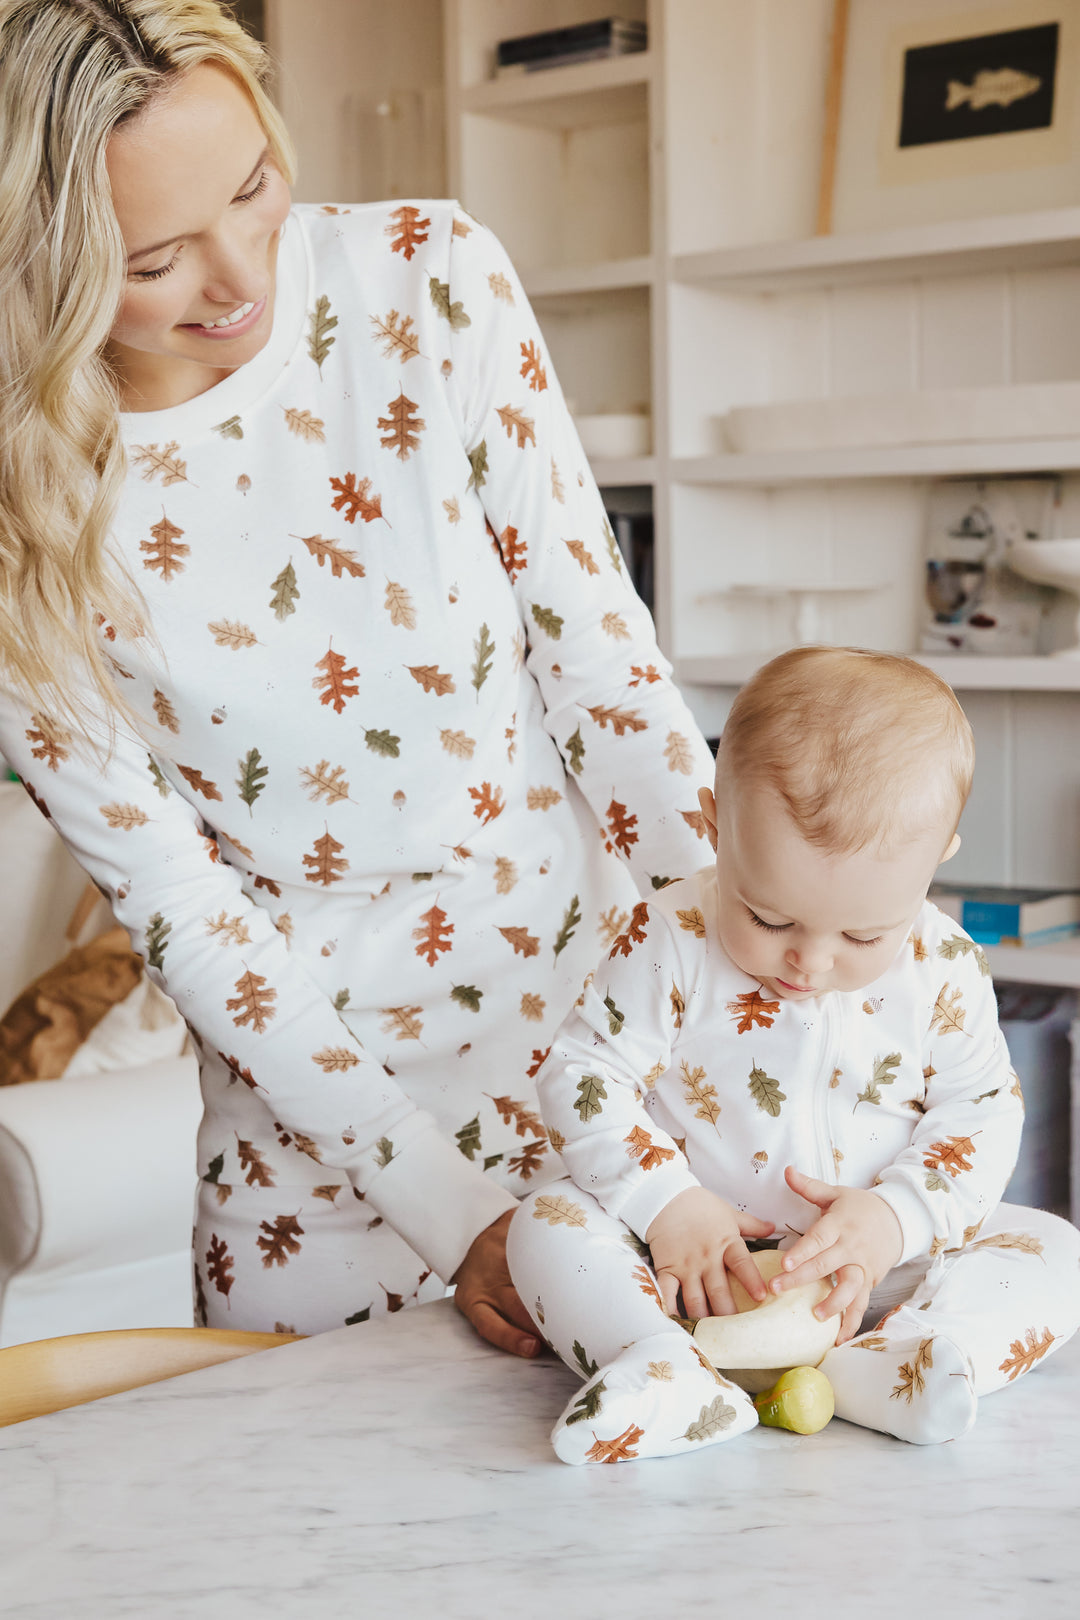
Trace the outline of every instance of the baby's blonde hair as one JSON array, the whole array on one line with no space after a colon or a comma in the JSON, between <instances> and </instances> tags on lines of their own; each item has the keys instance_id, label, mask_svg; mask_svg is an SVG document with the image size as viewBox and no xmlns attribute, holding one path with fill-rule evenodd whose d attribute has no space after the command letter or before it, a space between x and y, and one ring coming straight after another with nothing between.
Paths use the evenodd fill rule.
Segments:
<instances>
[{"instance_id":1,"label":"baby's blonde hair","mask_svg":"<svg viewBox=\"0 0 1080 1620\"><path fill-rule=\"evenodd\" d=\"M788 651L762 667L738 693L723 733L717 759L717 799L750 788L765 788L779 793L801 837L833 854L850 854L873 845L888 849L942 826L946 843L954 830L970 791L974 765L974 744L970 725L950 687L929 669L908 657L853 648L809 646Z\"/></svg>"},{"instance_id":2,"label":"baby's blonde hair","mask_svg":"<svg viewBox=\"0 0 1080 1620\"><path fill-rule=\"evenodd\" d=\"M79 722L89 707L126 715L95 627L105 619L130 635L141 623L139 591L110 551L109 535L126 469L119 436L117 387L102 355L125 287L125 251L113 207L105 154L112 132L195 67L211 63L231 75L248 94L281 170L290 178L294 162L287 134L264 86L270 68L261 46L212 0L0 0L0 677L51 713Z\"/></svg>"}]
</instances>

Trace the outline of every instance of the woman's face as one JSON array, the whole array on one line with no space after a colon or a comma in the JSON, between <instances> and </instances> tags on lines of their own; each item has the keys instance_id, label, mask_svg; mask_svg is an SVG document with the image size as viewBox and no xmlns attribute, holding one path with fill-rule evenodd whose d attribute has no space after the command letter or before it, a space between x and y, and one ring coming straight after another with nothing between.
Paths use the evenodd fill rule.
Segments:
<instances>
[{"instance_id":1,"label":"woman's face","mask_svg":"<svg viewBox=\"0 0 1080 1620\"><path fill-rule=\"evenodd\" d=\"M119 378L125 407L137 410L159 409L180 403L212 387L223 375L253 358L267 342L272 328L276 257L280 229L291 205L287 184L271 155L265 133L245 92L227 73L204 64L184 76L111 136L106 156L115 210L128 257L126 290L105 352Z\"/></svg>"}]
</instances>

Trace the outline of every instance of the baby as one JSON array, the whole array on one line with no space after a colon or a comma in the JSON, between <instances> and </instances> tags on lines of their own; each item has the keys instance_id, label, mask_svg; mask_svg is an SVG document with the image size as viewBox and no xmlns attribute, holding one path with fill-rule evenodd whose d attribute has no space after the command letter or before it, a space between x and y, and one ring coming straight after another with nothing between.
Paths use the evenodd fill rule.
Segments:
<instances>
[{"instance_id":1,"label":"baby","mask_svg":"<svg viewBox=\"0 0 1080 1620\"><path fill-rule=\"evenodd\" d=\"M831 1290L815 1314L840 1318L837 1344L820 1365L834 1387L837 1416L922 1444L957 1438L974 1423L977 1397L1015 1380L1066 1341L1080 1325L1080 1233L1058 1216L999 1203L1016 1160L1024 1105L1000 1030L985 953L925 898L936 867L953 854L974 765L971 730L949 687L908 658L849 649L802 647L771 661L737 695L719 750L715 795L703 789L700 802L717 863L638 906L556 1036L539 1081L541 1111L569 1175L526 1198L512 1221L508 1251L514 1283L549 1344L588 1383L561 1415L551 1436L558 1456L571 1464L674 1454L738 1435L758 1420L750 1397L716 1372L674 1317L732 1313L732 1275L759 1301L767 1296L745 1240L777 1239L785 1257L775 1292L832 1275Z\"/></svg>"}]
</instances>

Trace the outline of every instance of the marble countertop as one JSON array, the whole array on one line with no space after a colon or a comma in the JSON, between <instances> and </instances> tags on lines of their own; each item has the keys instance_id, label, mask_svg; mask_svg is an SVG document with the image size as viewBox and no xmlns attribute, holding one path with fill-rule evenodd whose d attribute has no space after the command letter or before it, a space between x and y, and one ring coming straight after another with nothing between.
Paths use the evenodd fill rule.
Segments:
<instances>
[{"instance_id":1,"label":"marble countertop","mask_svg":"<svg viewBox=\"0 0 1080 1620\"><path fill-rule=\"evenodd\" d=\"M710 1615L719 1620L840 1620L925 1613L961 1620L1075 1617L1080 1611L1080 1339L1014 1389L987 1399L972 1433L949 1446L918 1448L836 1421L812 1438L763 1429L694 1455L608 1467L567 1468L549 1451L547 1429L577 1381L556 1362L521 1363L486 1349L445 1300L0 1431L0 1615L10 1620L314 1620L356 1614L367 1620L487 1620L597 1620Z\"/></svg>"}]
</instances>

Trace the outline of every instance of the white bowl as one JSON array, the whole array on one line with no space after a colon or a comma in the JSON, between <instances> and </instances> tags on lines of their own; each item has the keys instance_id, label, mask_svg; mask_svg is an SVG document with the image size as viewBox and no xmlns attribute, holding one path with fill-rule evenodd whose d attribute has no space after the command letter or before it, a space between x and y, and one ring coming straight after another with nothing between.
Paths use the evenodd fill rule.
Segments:
<instances>
[{"instance_id":1,"label":"white bowl","mask_svg":"<svg viewBox=\"0 0 1080 1620\"><path fill-rule=\"evenodd\" d=\"M1080 538L1021 540L1009 542L1004 559L1014 572L1036 583L1051 586L1070 594L1075 598L1077 621L1072 645L1059 649L1054 656L1080 657Z\"/></svg>"},{"instance_id":2,"label":"white bowl","mask_svg":"<svg viewBox=\"0 0 1080 1620\"><path fill-rule=\"evenodd\" d=\"M651 417L645 414L631 413L603 413L576 417L576 425L584 451L590 459L639 457L649 455L651 448Z\"/></svg>"}]
</instances>

